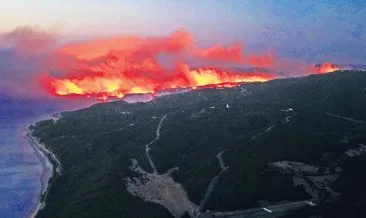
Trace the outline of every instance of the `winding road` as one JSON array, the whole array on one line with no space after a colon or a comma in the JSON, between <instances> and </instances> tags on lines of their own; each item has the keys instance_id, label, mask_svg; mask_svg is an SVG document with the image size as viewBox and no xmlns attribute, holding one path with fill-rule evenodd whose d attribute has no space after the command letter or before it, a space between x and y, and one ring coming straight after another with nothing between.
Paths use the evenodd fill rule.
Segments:
<instances>
[{"instance_id":1,"label":"winding road","mask_svg":"<svg viewBox=\"0 0 366 218\"><path fill-rule=\"evenodd\" d=\"M264 207L259 207L243 210L224 212L207 212L199 214L199 218L203 217L232 218L258 217L279 217L285 215L290 211L299 209L305 207L311 207L316 206L313 202L309 201L298 201L294 202L291 202L280 204Z\"/></svg>"},{"instance_id":2,"label":"winding road","mask_svg":"<svg viewBox=\"0 0 366 218\"><path fill-rule=\"evenodd\" d=\"M166 119L167 115L164 115L161 119L159 123L158 128L156 130L156 137L151 141L147 144L145 146L145 150L146 156L149 162L154 174L157 174L157 171L155 166L149 153L150 149L150 146L160 138L160 132L163 121Z\"/></svg>"},{"instance_id":3,"label":"winding road","mask_svg":"<svg viewBox=\"0 0 366 218\"><path fill-rule=\"evenodd\" d=\"M327 112L325 113L328 117L329 116L341 119L352 122L360 124L366 124L366 121L358 120L348 117L342 116L335 114Z\"/></svg>"},{"instance_id":4,"label":"winding road","mask_svg":"<svg viewBox=\"0 0 366 218\"><path fill-rule=\"evenodd\" d=\"M224 163L224 162L221 156L222 156L222 154L227 150L224 150L222 151L218 154L217 155L216 157L218 158L220 165L221 170L226 170L226 168L229 168L225 166Z\"/></svg>"},{"instance_id":5,"label":"winding road","mask_svg":"<svg viewBox=\"0 0 366 218\"><path fill-rule=\"evenodd\" d=\"M220 152L216 156L219 161L221 170L211 181L208 187L204 196L204 197L200 203L199 207L197 208L196 217L198 216L198 215L205 205L211 194L216 183L220 177L229 167L226 167L223 161L222 156L222 154L226 151L224 150Z\"/></svg>"},{"instance_id":6,"label":"winding road","mask_svg":"<svg viewBox=\"0 0 366 218\"><path fill-rule=\"evenodd\" d=\"M131 195L139 197L145 201L156 203L165 207L174 217L178 218L182 216L187 212L192 217L197 209L198 206L189 200L187 193L182 185L172 179L171 173L180 169L177 166L170 169L165 173L159 174L149 153L151 145L160 139L160 131L164 120L166 119L167 115L164 115L160 120L159 124L156 130L156 137L145 146L145 153L153 172L151 173L144 170L140 167L136 159L131 159L132 163L130 167L131 170L141 175L133 178L126 177L127 190Z\"/></svg>"}]
</instances>

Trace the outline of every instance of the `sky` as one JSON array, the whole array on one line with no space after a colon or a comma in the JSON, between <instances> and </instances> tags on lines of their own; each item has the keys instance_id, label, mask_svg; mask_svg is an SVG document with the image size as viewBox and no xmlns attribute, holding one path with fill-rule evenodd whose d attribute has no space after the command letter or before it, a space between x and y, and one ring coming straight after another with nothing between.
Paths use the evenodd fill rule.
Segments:
<instances>
[{"instance_id":1,"label":"sky","mask_svg":"<svg viewBox=\"0 0 366 218\"><path fill-rule=\"evenodd\" d=\"M223 42L236 41L243 42L246 47L256 49L275 49L279 55L320 62L330 59L335 62L341 62L366 63L366 53L360 52L366 50L366 1L361 0L264 0L152 0L13 0L1 3L0 12L2 19L0 19L0 32L6 32L23 25L37 26L51 31L55 31L66 37L70 38L127 34L150 35L166 35L178 28L185 28L192 32L202 44L219 41Z\"/></svg>"}]
</instances>

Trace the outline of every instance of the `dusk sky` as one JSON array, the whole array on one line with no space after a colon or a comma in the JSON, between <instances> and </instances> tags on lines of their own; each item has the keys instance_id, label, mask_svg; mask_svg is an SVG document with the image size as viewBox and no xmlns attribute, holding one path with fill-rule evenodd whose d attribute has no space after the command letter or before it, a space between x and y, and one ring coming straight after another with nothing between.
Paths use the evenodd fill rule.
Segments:
<instances>
[{"instance_id":1,"label":"dusk sky","mask_svg":"<svg viewBox=\"0 0 366 218\"><path fill-rule=\"evenodd\" d=\"M342 62L365 63L366 55L361 52L366 50L366 31L365 27L366 13L366 2L362 0L308 0L304 1L290 0L187 0L91 0L58 1L54 0L13 0L2 3L0 10L1 15L0 26L0 32L10 31L18 26L31 25L58 32L65 36L72 37L81 37L124 34L155 35L168 34L178 28L184 27L194 34L199 42L208 42L219 41L223 42L240 41L247 47L256 49L271 48L276 50L278 54L313 61L322 61L330 59L335 62Z\"/></svg>"},{"instance_id":2,"label":"dusk sky","mask_svg":"<svg viewBox=\"0 0 366 218\"><path fill-rule=\"evenodd\" d=\"M0 0L0 217L69 217L158 217L249 216L281 215L288 216L334 216L366 214L366 189L362 185L366 179L361 173L362 164L366 163L366 100L366 0Z\"/></svg>"}]
</instances>

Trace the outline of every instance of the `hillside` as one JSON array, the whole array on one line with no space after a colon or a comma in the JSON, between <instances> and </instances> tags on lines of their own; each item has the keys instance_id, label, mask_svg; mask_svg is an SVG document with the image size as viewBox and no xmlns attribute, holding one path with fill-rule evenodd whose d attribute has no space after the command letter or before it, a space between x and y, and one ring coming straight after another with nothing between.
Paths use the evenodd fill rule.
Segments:
<instances>
[{"instance_id":1,"label":"hillside","mask_svg":"<svg viewBox=\"0 0 366 218\"><path fill-rule=\"evenodd\" d=\"M365 188L366 176L363 172L366 161L365 151L366 143L366 72L343 71L330 74L277 80L264 83L253 83L230 89L205 89L162 97L147 103L128 104L122 101L97 104L85 109L64 113L56 123L52 120L39 122L33 129L33 135L38 138L58 157L62 165L62 174L56 179L49 192L46 208L40 211L38 217L169 217L197 213L207 211L236 211L262 207L308 201L314 202L317 206L277 206L282 210L277 214L292 216L323 214L326 218L353 214L355 218L365 216Z\"/></svg>"}]
</instances>

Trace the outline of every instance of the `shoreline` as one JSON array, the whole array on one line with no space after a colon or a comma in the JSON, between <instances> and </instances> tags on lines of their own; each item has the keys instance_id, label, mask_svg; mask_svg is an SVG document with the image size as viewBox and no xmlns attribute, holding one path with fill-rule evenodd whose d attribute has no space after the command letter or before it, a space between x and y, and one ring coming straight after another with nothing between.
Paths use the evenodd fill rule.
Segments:
<instances>
[{"instance_id":1,"label":"shoreline","mask_svg":"<svg viewBox=\"0 0 366 218\"><path fill-rule=\"evenodd\" d=\"M38 195L37 199L37 203L32 209L27 217L33 218L37 216L40 210L41 210L46 206L46 202L49 190L54 182L61 173L61 163L53 153L45 147L45 145L40 143L38 139L32 135L32 131L29 124L26 135L24 136L28 141L31 146L34 150L36 155L39 159L43 169L42 173L40 177L41 189ZM50 117L56 122L59 117Z\"/></svg>"}]
</instances>

